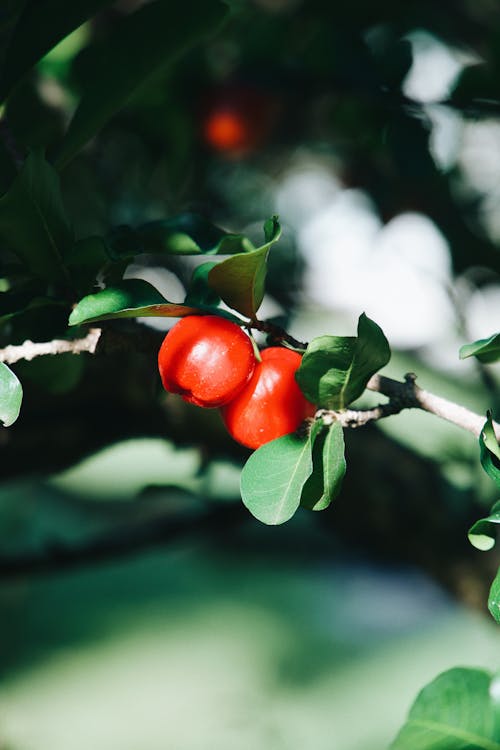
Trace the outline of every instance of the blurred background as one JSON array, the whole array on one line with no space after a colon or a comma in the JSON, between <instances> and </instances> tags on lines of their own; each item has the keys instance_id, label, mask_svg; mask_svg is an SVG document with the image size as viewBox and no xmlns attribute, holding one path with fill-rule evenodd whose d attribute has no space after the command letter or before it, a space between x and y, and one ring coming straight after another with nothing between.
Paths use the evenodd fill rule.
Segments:
<instances>
[{"instance_id":1,"label":"blurred background","mask_svg":"<svg viewBox=\"0 0 500 750\"><path fill-rule=\"evenodd\" d=\"M485 611L488 589L499 562L494 553L482 554L468 545L467 529L496 499L493 485L481 471L475 438L424 413L404 413L347 435L347 473L342 494L324 514L301 511L285 527L265 528L244 511L239 495L239 472L249 453L227 437L215 411L195 409L161 391L155 358L139 353L39 358L13 367L25 386L20 421L0 435L0 750L76 750L89 747L126 750L299 749L382 750L390 744L418 690L440 671L454 665L499 668L499 638ZM271 252L268 289L260 317L276 320L301 341L322 334L352 335L363 310L383 328L394 352L386 374L399 379L414 370L421 386L484 414L490 407L499 418L499 368L457 359L460 345L498 332L500 316L500 8L493 0L325 3L321 0L232 0L229 20L132 99L62 172L63 199L79 236L118 236L124 229L191 210L224 228L261 240L263 220L278 213L284 237ZM122 0L110 3L51 50L11 93L1 112L0 188L7 191L15 173L15 162L37 145L53 155L84 87L115 29L144 2ZM48 340L66 333L67 311L55 306L0 319L0 344ZM142 255L122 272L151 282L172 301L182 301L195 260ZM141 321L141 335L161 336L172 320Z\"/></svg>"}]
</instances>

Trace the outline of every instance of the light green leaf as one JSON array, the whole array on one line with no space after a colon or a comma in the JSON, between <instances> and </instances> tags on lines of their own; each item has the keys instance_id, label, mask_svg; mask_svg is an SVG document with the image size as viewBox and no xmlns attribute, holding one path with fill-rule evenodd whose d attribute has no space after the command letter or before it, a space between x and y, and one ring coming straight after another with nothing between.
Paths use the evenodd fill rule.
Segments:
<instances>
[{"instance_id":1,"label":"light green leaf","mask_svg":"<svg viewBox=\"0 0 500 750\"><path fill-rule=\"evenodd\" d=\"M295 434L286 435L263 445L251 455L243 469L241 477L241 493L244 504L257 519L269 525L281 524L290 519L299 507L303 486L313 470L312 457L312 445L319 428L315 428L307 438L298 438Z\"/></svg>"},{"instance_id":2,"label":"light green leaf","mask_svg":"<svg viewBox=\"0 0 500 750\"><path fill-rule=\"evenodd\" d=\"M500 486L500 447L498 443L493 425L491 413L488 412L486 421L484 425L479 438L480 452L480 460L484 470L499 488Z\"/></svg>"},{"instance_id":3,"label":"light green leaf","mask_svg":"<svg viewBox=\"0 0 500 750\"><path fill-rule=\"evenodd\" d=\"M500 523L500 500L492 507L490 515L477 521L471 528L468 533L468 537L471 544L482 551L486 551L490 549L494 546L496 538L496 530L495 525Z\"/></svg>"},{"instance_id":4,"label":"light green leaf","mask_svg":"<svg viewBox=\"0 0 500 750\"><path fill-rule=\"evenodd\" d=\"M252 319L254 319L264 297L267 266L267 259L270 247L280 239L281 229L276 216L265 223L264 228L266 243L257 249L250 252L237 254L220 263L212 269L208 276L208 281L211 287L229 307Z\"/></svg>"},{"instance_id":5,"label":"light green leaf","mask_svg":"<svg viewBox=\"0 0 500 750\"><path fill-rule=\"evenodd\" d=\"M152 285L145 281L137 279L128 279L121 283L85 297L74 308L69 319L69 325L76 325L106 319L150 316L169 317L180 317L198 312L198 309L181 304L168 302Z\"/></svg>"},{"instance_id":6,"label":"light green leaf","mask_svg":"<svg viewBox=\"0 0 500 750\"><path fill-rule=\"evenodd\" d=\"M489 592L488 603L488 607L491 614L495 621L500 625L500 569L499 569L492 584Z\"/></svg>"},{"instance_id":7,"label":"light green leaf","mask_svg":"<svg viewBox=\"0 0 500 750\"><path fill-rule=\"evenodd\" d=\"M307 399L323 408L340 410L345 408L362 394L370 377L389 362L391 354L387 339L377 324L363 314L359 317L357 337L321 336L314 339L309 345L304 355L299 369L296 374L296 378Z\"/></svg>"},{"instance_id":8,"label":"light green leaf","mask_svg":"<svg viewBox=\"0 0 500 750\"><path fill-rule=\"evenodd\" d=\"M18 417L20 410L23 394L21 385L17 377L5 363L0 362L0 420L6 428L13 424Z\"/></svg>"},{"instance_id":9,"label":"light green leaf","mask_svg":"<svg viewBox=\"0 0 500 750\"><path fill-rule=\"evenodd\" d=\"M45 159L41 151L37 150L30 154L9 190L0 200L0 241L24 262L34 274L46 280L69 282L64 261L64 257L73 244L73 236L64 210L58 176L54 169Z\"/></svg>"},{"instance_id":10,"label":"light green leaf","mask_svg":"<svg viewBox=\"0 0 500 750\"><path fill-rule=\"evenodd\" d=\"M180 3L173 3L169 0L156 0L141 6L138 10L124 18L105 39L90 52L95 59L91 61L87 60L87 68L90 72L83 84L83 94L58 153L56 164L59 169L67 164L84 145L94 136L116 111L120 109L145 85L166 72L169 66L191 47L216 29L225 17L227 8L216 0L186 0Z\"/></svg>"},{"instance_id":11,"label":"light green leaf","mask_svg":"<svg viewBox=\"0 0 500 750\"><path fill-rule=\"evenodd\" d=\"M474 356L481 362L486 364L496 362L500 359L500 334L494 334L488 338L477 340L472 343L463 345L460 349L459 354L460 359L464 359L468 357Z\"/></svg>"},{"instance_id":12,"label":"light green leaf","mask_svg":"<svg viewBox=\"0 0 500 750\"><path fill-rule=\"evenodd\" d=\"M500 686L499 679L482 670L477 669L455 668L441 674L421 691L410 711L408 719L395 740L390 746L390 750L500 750L500 706L498 695Z\"/></svg>"}]
</instances>

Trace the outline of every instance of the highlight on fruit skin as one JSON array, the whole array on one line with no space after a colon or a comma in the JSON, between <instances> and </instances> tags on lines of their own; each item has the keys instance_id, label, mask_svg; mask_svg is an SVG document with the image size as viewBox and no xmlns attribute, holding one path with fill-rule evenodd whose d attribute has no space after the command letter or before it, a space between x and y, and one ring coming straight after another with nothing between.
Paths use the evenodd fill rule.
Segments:
<instances>
[{"instance_id":1,"label":"highlight on fruit skin","mask_svg":"<svg viewBox=\"0 0 500 750\"><path fill-rule=\"evenodd\" d=\"M246 384L254 372L256 360L252 343L249 337L238 325L219 316L192 315L181 319L167 334L161 346L158 357L158 365L163 387L169 392L181 395L185 401L206 408L220 407L232 400Z\"/></svg>"},{"instance_id":2,"label":"highlight on fruit skin","mask_svg":"<svg viewBox=\"0 0 500 750\"><path fill-rule=\"evenodd\" d=\"M221 409L222 419L231 436L238 442L250 448L255 449L268 442L289 433L295 432L306 418L314 415L317 408L305 398L295 379L295 374L301 362L301 355L283 347L269 347L261 352L262 361L257 363L251 379L229 403Z\"/></svg>"}]
</instances>

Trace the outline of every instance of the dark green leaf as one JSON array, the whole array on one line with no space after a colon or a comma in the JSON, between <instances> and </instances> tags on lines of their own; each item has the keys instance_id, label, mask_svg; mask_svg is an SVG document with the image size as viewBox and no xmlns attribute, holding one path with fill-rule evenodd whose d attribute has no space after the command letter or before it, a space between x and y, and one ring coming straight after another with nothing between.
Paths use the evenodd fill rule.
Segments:
<instances>
[{"instance_id":1,"label":"dark green leaf","mask_svg":"<svg viewBox=\"0 0 500 750\"><path fill-rule=\"evenodd\" d=\"M309 345L303 357L301 365L296 374L297 381L308 399L320 407L339 410L343 409L362 394L370 377L390 360L390 349L384 334L378 325L362 314L358 320L358 337L323 336L315 338Z\"/></svg>"},{"instance_id":2,"label":"dark green leaf","mask_svg":"<svg viewBox=\"0 0 500 750\"><path fill-rule=\"evenodd\" d=\"M495 621L500 625L500 569L499 569L492 584L489 592L488 603L488 607L491 614Z\"/></svg>"},{"instance_id":3,"label":"dark green leaf","mask_svg":"<svg viewBox=\"0 0 500 750\"><path fill-rule=\"evenodd\" d=\"M490 549L494 546L496 538L496 532L495 525L500 523L500 500L492 508L489 516L479 520L472 526L468 533L469 542L478 549L485 551Z\"/></svg>"},{"instance_id":4,"label":"dark green leaf","mask_svg":"<svg viewBox=\"0 0 500 750\"><path fill-rule=\"evenodd\" d=\"M276 216L265 223L264 228L266 243L257 249L250 252L234 255L213 268L208 277L209 284L212 288L228 306L253 320L262 302L265 291L265 282L267 266L267 259L270 247L279 240L281 229Z\"/></svg>"},{"instance_id":5,"label":"dark green leaf","mask_svg":"<svg viewBox=\"0 0 500 750\"><path fill-rule=\"evenodd\" d=\"M343 428L339 422L335 421L324 430L315 440L313 450L313 472L305 484L300 504L310 509L318 511L326 509L339 493L346 468L344 453L344 448Z\"/></svg>"},{"instance_id":6,"label":"dark green leaf","mask_svg":"<svg viewBox=\"0 0 500 750\"><path fill-rule=\"evenodd\" d=\"M500 708L498 700L498 678L493 677L486 671L477 669L455 668L441 674L421 691L411 709L407 721L394 741L390 746L391 750L500 750Z\"/></svg>"},{"instance_id":7,"label":"dark green leaf","mask_svg":"<svg viewBox=\"0 0 500 750\"><path fill-rule=\"evenodd\" d=\"M0 311L2 308L5 312L0 313L0 321L3 323L24 317L28 319L34 316L38 318L46 313L50 316L49 308L56 316L61 312L67 309L67 305L58 300L44 296L35 296L28 300L24 306L19 304L23 298L20 294L17 298L17 305L8 311L10 306L7 301L0 294ZM35 336L35 330L28 332L28 337ZM5 295L10 294L6 291Z\"/></svg>"},{"instance_id":8,"label":"dark green leaf","mask_svg":"<svg viewBox=\"0 0 500 750\"><path fill-rule=\"evenodd\" d=\"M196 306L199 305L208 305L217 306L220 302L219 296L212 290L208 284L208 275L216 263L210 262L200 264L193 272L184 304Z\"/></svg>"},{"instance_id":9,"label":"dark green leaf","mask_svg":"<svg viewBox=\"0 0 500 750\"><path fill-rule=\"evenodd\" d=\"M17 373L23 382L32 381L49 393L58 395L69 392L78 384L83 374L86 361L85 357L69 353L41 356L35 358L31 361L20 361L17 365Z\"/></svg>"},{"instance_id":10,"label":"dark green leaf","mask_svg":"<svg viewBox=\"0 0 500 750\"><path fill-rule=\"evenodd\" d=\"M321 504L324 493L323 451L326 437L326 430L321 430L318 434L312 446L312 456L313 468L312 472L304 484L301 495L300 504L303 507L314 511Z\"/></svg>"},{"instance_id":11,"label":"dark green leaf","mask_svg":"<svg viewBox=\"0 0 500 750\"><path fill-rule=\"evenodd\" d=\"M275 215L265 221L263 229L266 243L269 247L277 241L278 241L281 235L281 227L279 223L278 216Z\"/></svg>"},{"instance_id":12,"label":"dark green leaf","mask_svg":"<svg viewBox=\"0 0 500 750\"><path fill-rule=\"evenodd\" d=\"M151 222L140 227L135 232L137 245L141 248L141 252L160 254L191 255L203 254L218 255L231 255L237 253L245 253L255 249L252 244L244 235L228 233L201 216L193 213L186 213L161 221Z\"/></svg>"},{"instance_id":13,"label":"dark green leaf","mask_svg":"<svg viewBox=\"0 0 500 750\"><path fill-rule=\"evenodd\" d=\"M335 421L329 426L323 449L324 492L320 501L313 510L321 510L326 508L339 493L344 475L346 470L345 452L343 429L339 421Z\"/></svg>"},{"instance_id":14,"label":"dark green leaf","mask_svg":"<svg viewBox=\"0 0 500 750\"><path fill-rule=\"evenodd\" d=\"M86 291L88 287L94 283L99 272L104 266L110 262L110 258L109 251L104 238L97 236L92 236L77 241L71 249L67 256L66 261L68 266L71 270L71 274L79 290Z\"/></svg>"},{"instance_id":15,"label":"dark green leaf","mask_svg":"<svg viewBox=\"0 0 500 750\"><path fill-rule=\"evenodd\" d=\"M111 4L111 0L44 0L28 2L17 24L7 51L0 81L0 100L3 100L12 87L22 76L25 72L62 39L93 15L103 6Z\"/></svg>"},{"instance_id":16,"label":"dark green leaf","mask_svg":"<svg viewBox=\"0 0 500 750\"><path fill-rule=\"evenodd\" d=\"M477 340L472 343L463 345L460 349L459 354L460 359L464 359L468 357L474 356L480 361L486 364L495 362L500 359L500 334L494 334L488 338Z\"/></svg>"},{"instance_id":17,"label":"dark green leaf","mask_svg":"<svg viewBox=\"0 0 500 750\"><path fill-rule=\"evenodd\" d=\"M40 151L33 151L28 157L22 169L9 190L0 200L0 241L21 259L34 274L47 280L69 282L64 262L64 258L73 243L73 238L63 206L58 175Z\"/></svg>"},{"instance_id":18,"label":"dark green leaf","mask_svg":"<svg viewBox=\"0 0 500 750\"><path fill-rule=\"evenodd\" d=\"M23 395L21 385L17 377L5 363L0 362L0 420L6 428L13 424L16 420L19 414Z\"/></svg>"},{"instance_id":19,"label":"dark green leaf","mask_svg":"<svg viewBox=\"0 0 500 750\"><path fill-rule=\"evenodd\" d=\"M28 339L37 342L47 341L64 336L67 330L67 325L69 305L52 298L43 297L33 299L25 309L20 311L8 317L9 325L9 344L21 344Z\"/></svg>"},{"instance_id":20,"label":"dark green leaf","mask_svg":"<svg viewBox=\"0 0 500 750\"><path fill-rule=\"evenodd\" d=\"M180 304L168 302L152 285L145 281L137 279L124 280L120 285L114 286L84 297L73 310L69 319L69 325L76 325L106 319L150 316L167 317L180 317L198 312L196 308Z\"/></svg>"},{"instance_id":21,"label":"dark green leaf","mask_svg":"<svg viewBox=\"0 0 500 750\"><path fill-rule=\"evenodd\" d=\"M28 282L19 283L11 288L4 292L0 292L0 319L17 313L24 310L34 299L41 295L45 285L38 280L33 279Z\"/></svg>"},{"instance_id":22,"label":"dark green leaf","mask_svg":"<svg viewBox=\"0 0 500 750\"><path fill-rule=\"evenodd\" d=\"M489 411L487 415L487 420L484 425L479 438L480 452L480 458L483 468L488 475L495 483L500 488L500 447L498 444L493 426L491 414Z\"/></svg>"},{"instance_id":23,"label":"dark green leaf","mask_svg":"<svg viewBox=\"0 0 500 750\"><path fill-rule=\"evenodd\" d=\"M0 82L7 72L4 69L4 62L12 35L18 23L19 18L24 9L27 0L4 0L0 9Z\"/></svg>"},{"instance_id":24,"label":"dark green leaf","mask_svg":"<svg viewBox=\"0 0 500 750\"><path fill-rule=\"evenodd\" d=\"M267 524L273 525L283 523L291 518L299 507L303 486L313 470L312 457L312 445L321 427L317 422L309 436L302 439L293 434L283 436L264 445L252 454L243 469L241 477L241 493L244 504L257 519Z\"/></svg>"},{"instance_id":25,"label":"dark green leaf","mask_svg":"<svg viewBox=\"0 0 500 750\"><path fill-rule=\"evenodd\" d=\"M174 4L169 0L157 0L144 5L123 19L103 42L95 48L95 64L88 67L94 70L83 88L82 97L68 129L57 157L57 166L61 169L94 136L96 132L144 86L166 71L171 64L190 47L215 30L225 16L227 8L215 0L188 0Z\"/></svg>"}]
</instances>

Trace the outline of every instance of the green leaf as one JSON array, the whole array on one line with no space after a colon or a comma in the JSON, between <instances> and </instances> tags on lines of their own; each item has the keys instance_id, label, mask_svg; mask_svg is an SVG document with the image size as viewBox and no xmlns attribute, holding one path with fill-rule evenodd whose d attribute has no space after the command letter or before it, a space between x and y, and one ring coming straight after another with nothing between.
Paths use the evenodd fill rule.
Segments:
<instances>
[{"instance_id":1,"label":"green leaf","mask_svg":"<svg viewBox=\"0 0 500 750\"><path fill-rule=\"evenodd\" d=\"M313 472L304 486L301 501L301 506L317 511L326 509L339 493L346 468L344 439L342 425L337 421L335 421L315 439L313 450Z\"/></svg>"},{"instance_id":2,"label":"green leaf","mask_svg":"<svg viewBox=\"0 0 500 750\"><path fill-rule=\"evenodd\" d=\"M44 283L37 279L30 279L30 281L17 284L6 291L0 293L0 320L19 313L26 309L33 301L41 296L45 287Z\"/></svg>"},{"instance_id":3,"label":"green leaf","mask_svg":"<svg viewBox=\"0 0 500 750\"><path fill-rule=\"evenodd\" d=\"M4 70L4 62L11 38L15 30L27 0L3 0L3 4L0 16L0 81L5 76L7 71Z\"/></svg>"},{"instance_id":4,"label":"green leaf","mask_svg":"<svg viewBox=\"0 0 500 750\"><path fill-rule=\"evenodd\" d=\"M341 410L362 394L371 376L388 363L391 355L388 342L380 327L363 313L358 320L358 337L324 336L317 337L309 344L296 375L296 379L308 400L322 408Z\"/></svg>"},{"instance_id":5,"label":"green leaf","mask_svg":"<svg viewBox=\"0 0 500 750\"><path fill-rule=\"evenodd\" d=\"M0 241L23 261L34 274L46 280L69 282L68 273L64 263L64 258L73 243L73 236L63 206L58 174L45 159L41 151L36 150L29 155L22 169L9 190L0 200Z\"/></svg>"},{"instance_id":6,"label":"green leaf","mask_svg":"<svg viewBox=\"0 0 500 750\"><path fill-rule=\"evenodd\" d=\"M67 256L66 263L71 270L71 274L79 290L84 291L95 282L99 271L110 262L110 257L108 248L104 238L97 236L91 236L77 241L73 246Z\"/></svg>"},{"instance_id":7,"label":"green leaf","mask_svg":"<svg viewBox=\"0 0 500 750\"><path fill-rule=\"evenodd\" d=\"M468 357L474 356L481 362L486 364L496 362L500 359L500 334L494 334L488 338L477 340L472 343L463 345L459 351L459 355L460 359L464 359Z\"/></svg>"},{"instance_id":8,"label":"green leaf","mask_svg":"<svg viewBox=\"0 0 500 750\"><path fill-rule=\"evenodd\" d=\"M264 228L266 243L262 246L250 252L237 254L220 263L212 269L208 276L208 282L212 288L229 307L252 319L254 319L264 297L268 254L271 246L278 241L281 235L281 230L277 217L265 221Z\"/></svg>"},{"instance_id":9,"label":"green leaf","mask_svg":"<svg viewBox=\"0 0 500 750\"><path fill-rule=\"evenodd\" d=\"M346 463L344 454L345 448L344 441L343 428L339 422L335 421L329 426L324 445L323 450L324 491L323 496L317 504L314 510L322 510L326 508L339 493L344 475L346 470Z\"/></svg>"},{"instance_id":10,"label":"green leaf","mask_svg":"<svg viewBox=\"0 0 500 750\"><path fill-rule=\"evenodd\" d=\"M180 317L199 312L199 309L181 304L168 302L154 287L144 280L136 279L128 279L115 286L110 286L103 290L85 297L74 308L69 318L69 325L76 325L106 319L150 316L167 317Z\"/></svg>"},{"instance_id":11,"label":"green leaf","mask_svg":"<svg viewBox=\"0 0 500 750\"><path fill-rule=\"evenodd\" d=\"M421 691L411 709L407 721L394 741L390 746L391 750L500 750L500 705L498 701L499 680L486 671L477 669L455 668L441 674Z\"/></svg>"},{"instance_id":12,"label":"green leaf","mask_svg":"<svg viewBox=\"0 0 500 750\"><path fill-rule=\"evenodd\" d=\"M188 292L183 304L196 306L201 305L205 306L208 305L217 306L220 302L219 296L212 290L208 284L208 276L213 267L218 264L212 262L208 262L202 264L194 269L190 282Z\"/></svg>"},{"instance_id":13,"label":"green leaf","mask_svg":"<svg viewBox=\"0 0 500 750\"><path fill-rule=\"evenodd\" d=\"M17 363L17 372L23 382L30 381L35 383L49 393L57 395L69 392L77 386L84 372L86 361L85 357L69 353L55 355L39 356L30 361L21 361Z\"/></svg>"},{"instance_id":14,"label":"green leaf","mask_svg":"<svg viewBox=\"0 0 500 750\"><path fill-rule=\"evenodd\" d=\"M151 222L135 229L136 245L141 248L141 252L160 254L191 255L205 254L216 255L231 255L237 253L244 253L254 250L253 244L244 235L229 233L199 215L191 213L184 213L166 220Z\"/></svg>"},{"instance_id":15,"label":"green leaf","mask_svg":"<svg viewBox=\"0 0 500 750\"><path fill-rule=\"evenodd\" d=\"M480 452L480 460L484 470L499 488L500 486L500 447L497 440L493 426L491 412L487 412L487 420L484 425L479 438Z\"/></svg>"},{"instance_id":16,"label":"green leaf","mask_svg":"<svg viewBox=\"0 0 500 750\"><path fill-rule=\"evenodd\" d=\"M494 620L500 625L500 569L499 569L492 584L490 588L488 600L488 608Z\"/></svg>"},{"instance_id":17,"label":"green leaf","mask_svg":"<svg viewBox=\"0 0 500 750\"><path fill-rule=\"evenodd\" d=\"M64 138L55 163L61 169L100 130L102 126L144 86L166 72L169 66L191 47L216 29L226 14L227 8L216 0L186 0L180 3L173 3L169 0L156 0L143 6L123 19L93 52L95 58L94 63L87 66L92 71L83 87L82 97Z\"/></svg>"},{"instance_id":18,"label":"green leaf","mask_svg":"<svg viewBox=\"0 0 500 750\"><path fill-rule=\"evenodd\" d=\"M324 480L323 457L323 452L326 436L326 430L321 429L318 434L312 446L312 455L313 469L303 486L300 501L301 506L310 510L314 510L321 509L322 501L324 494ZM315 424L323 424L319 420Z\"/></svg>"},{"instance_id":19,"label":"green leaf","mask_svg":"<svg viewBox=\"0 0 500 750\"><path fill-rule=\"evenodd\" d=\"M13 424L16 420L19 414L23 395L22 391L22 387L17 377L5 363L0 362L0 420L6 428Z\"/></svg>"},{"instance_id":20,"label":"green leaf","mask_svg":"<svg viewBox=\"0 0 500 750\"><path fill-rule=\"evenodd\" d=\"M244 504L256 518L266 524L273 525L284 523L292 517L299 507L303 486L313 470L312 455L312 447L321 425L315 426L309 437L301 439L294 434L286 435L263 445L252 454L243 468L241 479L241 493Z\"/></svg>"},{"instance_id":21,"label":"green leaf","mask_svg":"<svg viewBox=\"0 0 500 750\"><path fill-rule=\"evenodd\" d=\"M468 533L468 537L471 544L482 551L486 551L490 549L495 545L496 535L495 524L500 524L500 500L494 504L491 510L490 515L477 521L471 528Z\"/></svg>"},{"instance_id":22,"label":"green leaf","mask_svg":"<svg viewBox=\"0 0 500 750\"><path fill-rule=\"evenodd\" d=\"M60 41L98 11L103 6L111 4L111 0L43 0L35 2L27 2L17 24L6 53L5 62L0 79L0 101L4 99L16 82L23 76L25 72Z\"/></svg>"}]
</instances>

